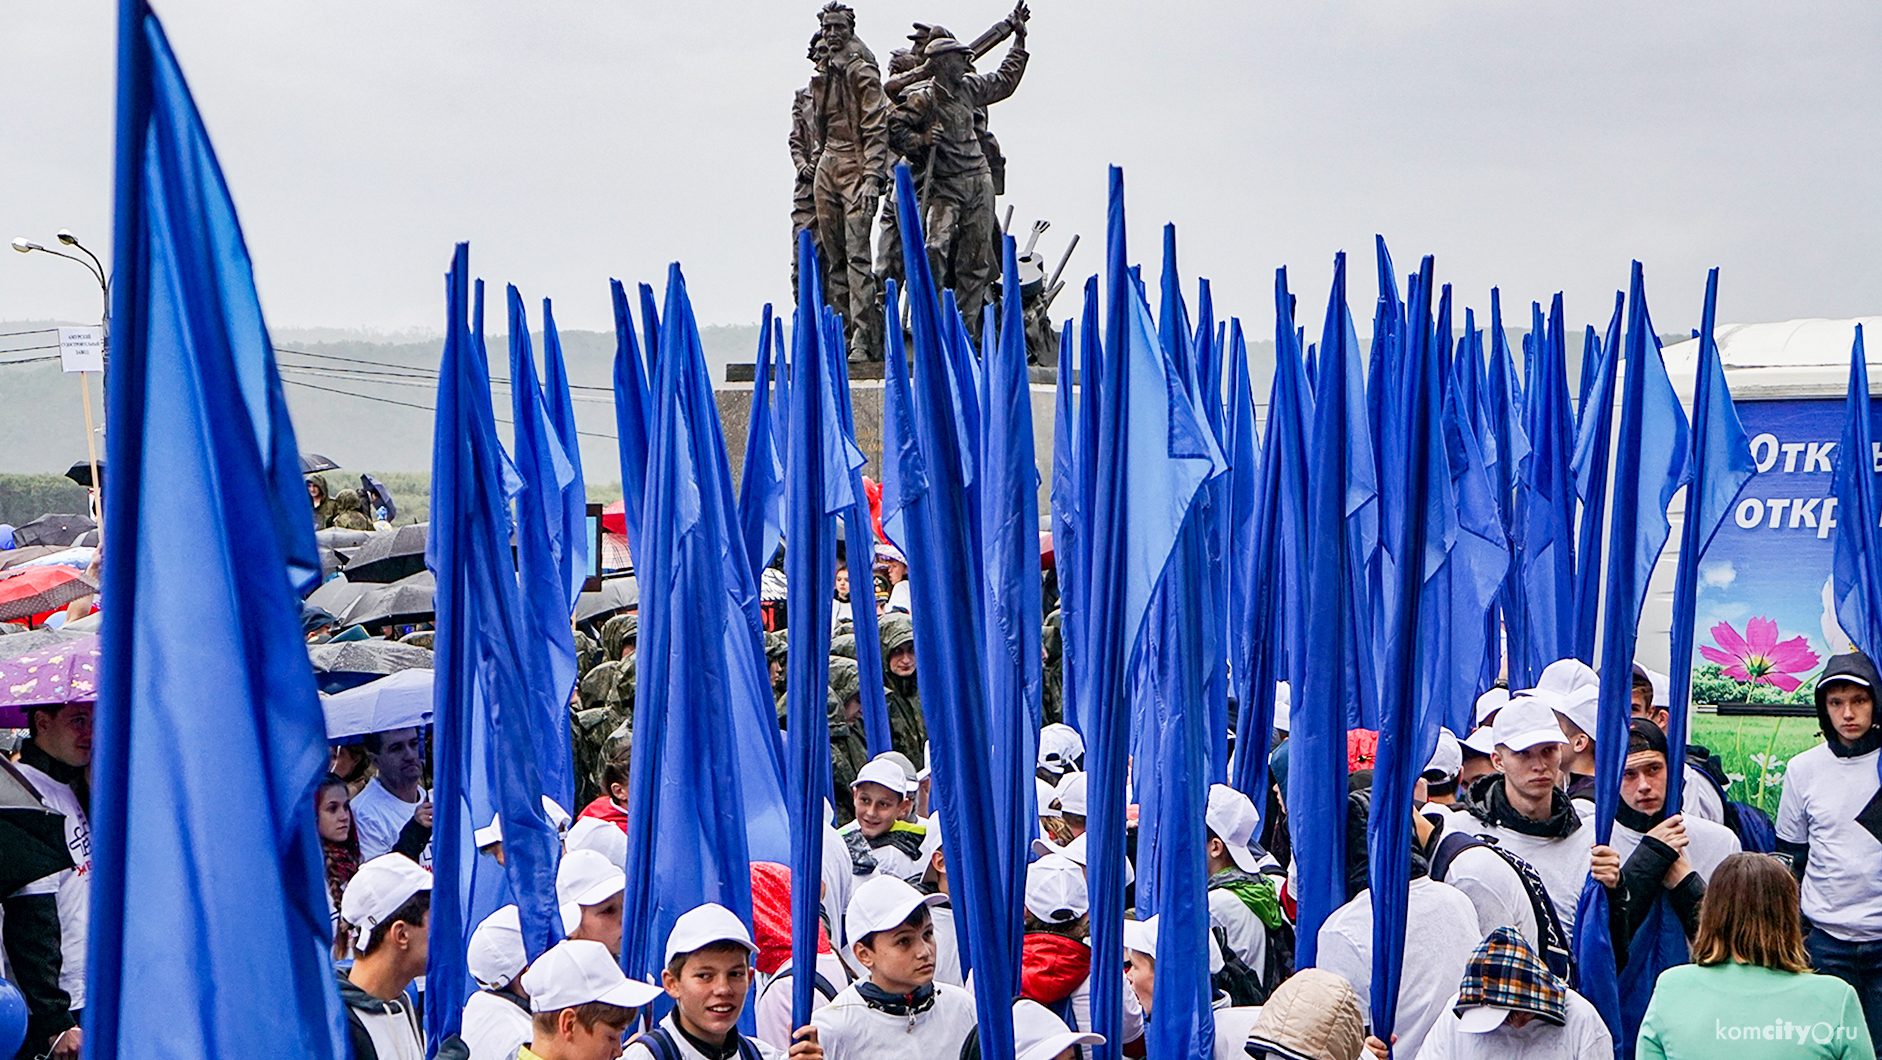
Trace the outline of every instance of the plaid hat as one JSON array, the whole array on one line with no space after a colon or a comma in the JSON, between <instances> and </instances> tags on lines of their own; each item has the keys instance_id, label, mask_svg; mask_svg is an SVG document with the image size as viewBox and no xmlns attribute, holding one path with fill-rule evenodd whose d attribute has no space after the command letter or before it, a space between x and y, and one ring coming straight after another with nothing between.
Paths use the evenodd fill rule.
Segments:
<instances>
[{"instance_id":1,"label":"plaid hat","mask_svg":"<svg viewBox=\"0 0 1882 1060\"><path fill-rule=\"evenodd\" d=\"M1454 1010L1467 1032L1484 1033L1502 1024L1509 1011L1521 1011L1558 1026L1565 1025L1567 987L1554 976L1522 935L1514 927L1502 926L1493 931L1478 945L1469 958Z\"/></svg>"}]
</instances>

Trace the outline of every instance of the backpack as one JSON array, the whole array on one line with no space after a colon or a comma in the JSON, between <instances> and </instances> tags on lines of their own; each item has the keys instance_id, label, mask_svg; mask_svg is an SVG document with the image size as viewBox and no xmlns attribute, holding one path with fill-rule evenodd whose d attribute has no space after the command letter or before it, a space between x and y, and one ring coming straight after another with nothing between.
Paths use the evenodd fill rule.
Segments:
<instances>
[{"instance_id":1,"label":"backpack","mask_svg":"<svg viewBox=\"0 0 1882 1060\"><path fill-rule=\"evenodd\" d=\"M681 1060L681 1054L667 1027L657 1026L632 1040L629 1045L637 1043L646 1047L656 1060ZM738 1060L762 1060L762 1055L752 1041L741 1034L739 1040Z\"/></svg>"},{"instance_id":2,"label":"backpack","mask_svg":"<svg viewBox=\"0 0 1882 1060\"><path fill-rule=\"evenodd\" d=\"M1743 802L1730 801L1725 804L1726 823L1739 838L1743 851L1773 854L1778 846L1773 824L1769 816L1760 809Z\"/></svg>"},{"instance_id":3,"label":"backpack","mask_svg":"<svg viewBox=\"0 0 1882 1060\"><path fill-rule=\"evenodd\" d=\"M1493 851L1516 872L1532 907L1540 937L1540 956L1555 975L1573 987L1577 979L1571 941L1564 930L1546 889L1532 867L1523 859L1496 843L1494 839L1463 832L1446 832L1440 838L1439 843L1430 860L1428 875L1435 881L1443 882L1452 863L1465 850L1475 847L1485 847Z\"/></svg>"},{"instance_id":4,"label":"backpack","mask_svg":"<svg viewBox=\"0 0 1882 1060\"><path fill-rule=\"evenodd\" d=\"M1262 918L1267 937L1262 968L1258 971L1249 967L1238 954L1231 952L1224 929L1212 927L1216 945L1223 957L1224 968L1212 975L1212 985L1217 992L1228 996L1232 1004L1238 1006L1262 1005L1278 984L1293 974L1296 943L1294 926L1281 916L1278 924L1271 926ZM1228 889L1229 878L1219 875L1211 877L1207 890Z\"/></svg>"}]
</instances>

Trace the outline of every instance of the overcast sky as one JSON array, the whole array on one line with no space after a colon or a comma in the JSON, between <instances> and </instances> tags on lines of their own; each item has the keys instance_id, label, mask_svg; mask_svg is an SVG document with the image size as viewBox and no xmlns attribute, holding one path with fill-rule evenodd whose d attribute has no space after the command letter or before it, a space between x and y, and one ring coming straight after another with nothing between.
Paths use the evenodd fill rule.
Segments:
<instances>
[{"instance_id":1,"label":"overcast sky","mask_svg":"<svg viewBox=\"0 0 1882 1060\"><path fill-rule=\"evenodd\" d=\"M1016 228L1050 217L1049 255L1074 231L1085 237L1069 272L1080 279L1101 265L1106 163L1125 166L1133 258L1155 266L1159 225L1177 223L1185 276L1213 278L1220 312L1241 314L1255 336L1271 335L1273 268L1288 264L1305 318L1318 322L1334 251L1352 252L1354 314L1370 318L1374 232L1386 235L1403 274L1430 252L1462 303L1486 309L1492 283L1519 308L1564 289L1571 323L1604 319L1633 257L1642 258L1660 332L1695 324L1707 266L1723 267L1722 320L1751 321L1882 312L1882 5L1870 2L1526 2L1482 0L1313 0L1307 3L1035 0L1026 81L991 117L1007 154ZM555 298L562 327L610 328L606 279L662 281L667 261L682 260L702 324L754 322L764 301L789 301L789 102L810 71L803 54L819 2L714 4L610 0L334 0L313 6L266 0L161 0L157 5L210 130L242 219L272 326L437 330L451 243L468 238L479 275ZM68 226L102 254L109 250L115 5L99 0L0 0L0 236L44 240ZM0 320L95 317L98 294L76 267L42 256L0 255ZM971 37L1007 11L1002 0L859 0L859 32L884 60L918 17Z\"/></svg>"}]
</instances>

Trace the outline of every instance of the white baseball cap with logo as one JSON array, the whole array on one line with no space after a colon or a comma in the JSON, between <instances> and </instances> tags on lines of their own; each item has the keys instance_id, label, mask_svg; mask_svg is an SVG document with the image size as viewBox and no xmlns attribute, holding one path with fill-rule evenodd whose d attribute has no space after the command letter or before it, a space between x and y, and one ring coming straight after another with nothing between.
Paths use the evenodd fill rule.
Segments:
<instances>
[{"instance_id":1,"label":"white baseball cap with logo","mask_svg":"<svg viewBox=\"0 0 1882 1060\"><path fill-rule=\"evenodd\" d=\"M1209 831L1226 846L1229 856L1237 868L1251 873L1259 871L1259 861L1249 847L1259 827L1259 815L1251 800L1244 794L1224 784L1212 784L1209 790L1205 814L1205 823Z\"/></svg>"},{"instance_id":2,"label":"white baseball cap with logo","mask_svg":"<svg viewBox=\"0 0 1882 1060\"><path fill-rule=\"evenodd\" d=\"M1567 740L1555 715L1565 701L1562 696L1539 688L1514 698L1498 713L1494 728L1494 736L1497 746L1507 746L1513 751L1522 751L1546 743L1566 744Z\"/></svg>"},{"instance_id":3,"label":"white baseball cap with logo","mask_svg":"<svg viewBox=\"0 0 1882 1060\"><path fill-rule=\"evenodd\" d=\"M1489 689L1477 698L1474 705L1474 723L1480 727L1488 723L1492 716L1510 701L1510 693L1506 687L1496 686Z\"/></svg>"},{"instance_id":4,"label":"white baseball cap with logo","mask_svg":"<svg viewBox=\"0 0 1882 1060\"><path fill-rule=\"evenodd\" d=\"M858 772L850 786L852 790L864 784L873 783L882 786L900 798L907 798L909 793L909 781L907 775L900 766L891 760L879 757L866 763Z\"/></svg>"},{"instance_id":5,"label":"white baseball cap with logo","mask_svg":"<svg viewBox=\"0 0 1882 1060\"><path fill-rule=\"evenodd\" d=\"M1076 1046L1103 1044L1105 1039L1099 1034L1074 1032L1046 1006L1029 999L1021 999L1013 1005L1015 1060L1053 1060Z\"/></svg>"},{"instance_id":6,"label":"white baseball cap with logo","mask_svg":"<svg viewBox=\"0 0 1882 1060\"><path fill-rule=\"evenodd\" d=\"M512 904L501 907L484 919L472 933L467 949L467 967L472 976L484 989L497 990L509 985L527 966L527 956L521 932L518 907Z\"/></svg>"},{"instance_id":7,"label":"white baseball cap with logo","mask_svg":"<svg viewBox=\"0 0 1882 1060\"><path fill-rule=\"evenodd\" d=\"M903 880L890 876L871 876L853 891L845 917L846 937L855 945L874 932L894 929L904 924L919 907L936 905L948 900L944 894L924 895Z\"/></svg>"},{"instance_id":8,"label":"white baseball cap with logo","mask_svg":"<svg viewBox=\"0 0 1882 1060\"><path fill-rule=\"evenodd\" d=\"M566 931L572 931L581 921L581 907L601 904L611 897L625 890L625 873L598 851L583 849L571 851L562 858L557 874L557 896Z\"/></svg>"},{"instance_id":9,"label":"white baseball cap with logo","mask_svg":"<svg viewBox=\"0 0 1882 1060\"><path fill-rule=\"evenodd\" d=\"M585 940L564 940L543 953L522 976L522 985L528 993L532 1013L547 1013L597 1002L633 1009L645 1006L664 993L660 987L626 977L604 944Z\"/></svg>"},{"instance_id":10,"label":"white baseball cap with logo","mask_svg":"<svg viewBox=\"0 0 1882 1060\"><path fill-rule=\"evenodd\" d=\"M368 947L377 929L420 891L429 891L432 886L432 874L403 854L387 852L362 864L343 891L340 912L342 920L353 928L354 948L361 951Z\"/></svg>"},{"instance_id":11,"label":"white baseball cap with logo","mask_svg":"<svg viewBox=\"0 0 1882 1060\"><path fill-rule=\"evenodd\" d=\"M1036 918L1047 923L1062 924L1075 920L1089 911L1089 895L1083 867L1062 855L1048 854L1033 862L1027 869L1024 896L1025 908Z\"/></svg>"},{"instance_id":12,"label":"white baseball cap with logo","mask_svg":"<svg viewBox=\"0 0 1882 1060\"><path fill-rule=\"evenodd\" d=\"M1462 764L1462 751L1457 737L1447 728L1440 727L1434 753L1420 774L1429 783L1443 783L1457 778Z\"/></svg>"},{"instance_id":13,"label":"white baseball cap with logo","mask_svg":"<svg viewBox=\"0 0 1882 1060\"><path fill-rule=\"evenodd\" d=\"M756 953L756 947L746 926L732 911L716 903L706 903L692 909L677 918L666 942L663 964L670 966L676 956L692 953L716 943L729 942L743 947L749 956Z\"/></svg>"}]
</instances>

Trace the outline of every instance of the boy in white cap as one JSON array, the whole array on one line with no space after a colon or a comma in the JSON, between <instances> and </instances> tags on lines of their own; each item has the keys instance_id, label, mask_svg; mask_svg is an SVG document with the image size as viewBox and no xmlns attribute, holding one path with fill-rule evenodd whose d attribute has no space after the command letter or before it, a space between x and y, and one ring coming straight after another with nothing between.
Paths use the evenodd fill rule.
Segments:
<instances>
[{"instance_id":1,"label":"boy in white cap","mask_svg":"<svg viewBox=\"0 0 1882 1060\"><path fill-rule=\"evenodd\" d=\"M854 876L884 875L905 879L922 871L918 858L925 833L923 826L903 820L912 807L909 780L902 767L884 756L879 756L863 766L851 786L855 819L838 830L850 852Z\"/></svg>"},{"instance_id":2,"label":"boy in white cap","mask_svg":"<svg viewBox=\"0 0 1882 1060\"><path fill-rule=\"evenodd\" d=\"M662 979L665 991L676 1005L653 1029L633 1040L622 1055L623 1060L773 1060L784 1054L764 1042L741 1035L736 1026L749 994L756 948L746 927L728 908L709 902L678 917L666 941ZM796 1060L822 1060L815 1027L800 1028L788 1055Z\"/></svg>"},{"instance_id":3,"label":"boy in white cap","mask_svg":"<svg viewBox=\"0 0 1882 1060\"><path fill-rule=\"evenodd\" d=\"M1060 816L1075 838L1085 833L1088 819L1088 775L1083 772L1067 772L1055 790L1055 794Z\"/></svg>"},{"instance_id":4,"label":"boy in white cap","mask_svg":"<svg viewBox=\"0 0 1882 1060\"><path fill-rule=\"evenodd\" d=\"M528 964L516 905L505 905L486 917L473 932L466 952L468 970L481 988L464 1004L459 1035L468 1053L468 1060L514 1060L519 1049L531 1040L533 1030L528 998L519 981Z\"/></svg>"},{"instance_id":5,"label":"boy in white cap","mask_svg":"<svg viewBox=\"0 0 1882 1060\"><path fill-rule=\"evenodd\" d=\"M1709 749L1689 743L1683 779L1682 813L1688 818L1698 818L1718 824L1726 824L1724 791L1715 777L1701 770L1700 760L1713 761L1713 756ZM1664 733L1667 729L1670 706L1670 690L1668 676L1636 662L1633 666L1631 717L1649 720Z\"/></svg>"},{"instance_id":6,"label":"boy in white cap","mask_svg":"<svg viewBox=\"0 0 1882 1060\"><path fill-rule=\"evenodd\" d=\"M1016 1060L1073 1060L1082 1054L1081 1046L1101 1044L1105 1041L1101 1035L1073 1030L1049 1008L1034 1001L1022 998L1013 1005L1013 1020Z\"/></svg>"},{"instance_id":7,"label":"boy in white cap","mask_svg":"<svg viewBox=\"0 0 1882 1060\"><path fill-rule=\"evenodd\" d=\"M1268 932L1283 923L1275 881L1263 872L1260 859L1250 847L1259 831L1259 814L1249 797L1223 784L1211 784L1204 817L1207 829L1208 897L1211 930L1221 951L1211 956L1212 973L1220 972L1230 953L1260 980L1264 992L1279 984L1264 973ZM1236 999L1237 1004L1258 1004L1257 998Z\"/></svg>"},{"instance_id":8,"label":"boy in white cap","mask_svg":"<svg viewBox=\"0 0 1882 1060\"><path fill-rule=\"evenodd\" d=\"M575 850L564 856L558 868L556 886L565 935L570 939L600 942L618 957L622 943L625 873L604 855L593 850Z\"/></svg>"},{"instance_id":9,"label":"boy in white cap","mask_svg":"<svg viewBox=\"0 0 1882 1060\"><path fill-rule=\"evenodd\" d=\"M853 984L812 1017L824 1050L831 1060L902 1060L906 1058L955 1058L977 1023L973 996L962 988L934 982L935 953L929 907L941 899L937 895L924 896L902 880L878 875L862 883L852 896L846 917L851 949L870 977Z\"/></svg>"},{"instance_id":10,"label":"boy in white cap","mask_svg":"<svg viewBox=\"0 0 1882 1060\"><path fill-rule=\"evenodd\" d=\"M348 883L341 900L341 919L352 935L354 960L351 970L339 976L339 991L346 1009L353 1054L356 1060L424 1060L426 1054L418 1015L405 996L406 987L426 970L431 874L403 854L387 853L366 862Z\"/></svg>"},{"instance_id":11,"label":"boy in white cap","mask_svg":"<svg viewBox=\"0 0 1882 1060\"><path fill-rule=\"evenodd\" d=\"M1420 805L1433 803L1447 807L1455 804L1459 773L1463 760L1462 747L1456 736L1447 728L1440 727L1438 740L1430 759L1421 773L1414 791L1414 803Z\"/></svg>"},{"instance_id":12,"label":"boy in white cap","mask_svg":"<svg viewBox=\"0 0 1882 1060\"><path fill-rule=\"evenodd\" d=\"M532 1013L532 1040L517 1053L517 1060L612 1060L621 1054L621 1040L638 1009L652 1002L661 993L658 987L626 977L607 948L597 942L570 939L547 950L522 976L523 986L529 997Z\"/></svg>"},{"instance_id":13,"label":"boy in white cap","mask_svg":"<svg viewBox=\"0 0 1882 1060\"><path fill-rule=\"evenodd\" d=\"M1043 726L1038 736L1037 777L1056 786L1065 774L1080 769L1085 750L1082 738L1076 730L1062 722Z\"/></svg>"},{"instance_id":14,"label":"boy in white cap","mask_svg":"<svg viewBox=\"0 0 1882 1060\"><path fill-rule=\"evenodd\" d=\"M1611 846L1593 846L1594 827L1584 825L1581 815L1586 803L1571 801L1558 785L1566 739L1556 717L1565 701L1561 695L1538 687L1513 699L1498 712L1494 726L1495 751L1492 757L1499 774L1479 779L1471 788L1469 803L1476 834L1490 838L1530 864L1547 891L1563 929L1572 938L1577 904L1584 880L1591 874L1605 886L1614 887L1620 880L1620 859Z\"/></svg>"},{"instance_id":15,"label":"boy in white cap","mask_svg":"<svg viewBox=\"0 0 1882 1060\"><path fill-rule=\"evenodd\" d=\"M1083 867L1061 855L1048 854L1033 862L1027 871L1024 902L1025 930L1022 945L1019 996L1052 1008L1069 1028L1092 1027L1090 1009L1090 975L1094 961L1088 944L1089 900ZM1123 1041L1132 1042L1142 1035L1142 1012L1127 996L1122 1031Z\"/></svg>"}]
</instances>

